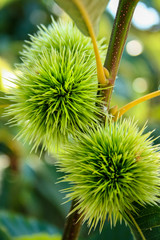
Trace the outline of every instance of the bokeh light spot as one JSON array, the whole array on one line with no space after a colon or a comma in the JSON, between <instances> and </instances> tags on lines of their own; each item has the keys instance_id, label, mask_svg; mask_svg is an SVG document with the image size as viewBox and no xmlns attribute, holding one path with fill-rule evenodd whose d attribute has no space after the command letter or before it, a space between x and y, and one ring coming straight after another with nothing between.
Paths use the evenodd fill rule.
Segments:
<instances>
[{"instance_id":1,"label":"bokeh light spot","mask_svg":"<svg viewBox=\"0 0 160 240\"><path fill-rule=\"evenodd\" d=\"M155 25L160 23L160 18L158 13L154 8L148 7L147 6L147 5L141 2L138 3L133 16L132 23L135 27L142 30L146 30L149 29ZM113 17L115 17L119 1L120 0L114 0L110 1L106 8L110 13Z\"/></svg>"},{"instance_id":2,"label":"bokeh light spot","mask_svg":"<svg viewBox=\"0 0 160 240\"><path fill-rule=\"evenodd\" d=\"M144 3L139 2L136 8L134 13L132 22L134 26L140 29L144 30L148 29L157 24L160 22L160 19L158 13L155 9L147 7Z\"/></svg>"},{"instance_id":3,"label":"bokeh light spot","mask_svg":"<svg viewBox=\"0 0 160 240\"><path fill-rule=\"evenodd\" d=\"M143 51L143 47L142 43L138 40L131 40L133 41L129 41L126 46L126 50L128 54L132 56L136 56L140 55Z\"/></svg>"},{"instance_id":4,"label":"bokeh light spot","mask_svg":"<svg viewBox=\"0 0 160 240\"><path fill-rule=\"evenodd\" d=\"M134 79L132 86L135 92L136 91L138 93L143 93L147 91L148 89L148 84L146 79L144 78L139 77L139 78Z\"/></svg>"}]
</instances>

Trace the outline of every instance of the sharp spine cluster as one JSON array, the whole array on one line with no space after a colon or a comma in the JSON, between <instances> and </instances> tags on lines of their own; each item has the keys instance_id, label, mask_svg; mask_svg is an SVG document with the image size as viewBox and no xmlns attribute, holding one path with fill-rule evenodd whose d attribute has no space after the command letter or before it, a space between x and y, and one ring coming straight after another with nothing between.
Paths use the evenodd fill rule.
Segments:
<instances>
[{"instance_id":1,"label":"sharp spine cluster","mask_svg":"<svg viewBox=\"0 0 160 240\"><path fill-rule=\"evenodd\" d=\"M130 211L137 212L136 203L143 205L148 204L155 204L159 201L160 179L160 159L159 146L153 146L153 140L150 136L151 133L143 134L144 128L140 131L134 121L122 119L116 123L112 122L107 123L105 127L100 127L85 134L80 134L78 139L67 146L58 164L60 171L65 173L64 179L62 181L70 182L70 188L65 190L67 193L66 197L70 200L74 198L77 202L77 206L76 208L84 217L84 221L88 220L88 224L91 228L96 226L99 221L101 231L107 215L113 225L115 225L118 219L127 218L127 212Z\"/></svg>"},{"instance_id":2,"label":"sharp spine cluster","mask_svg":"<svg viewBox=\"0 0 160 240\"><path fill-rule=\"evenodd\" d=\"M47 28L43 26L39 27L39 31L36 36L31 36L31 41L27 42L22 53L22 63L17 66L21 73L17 77L16 83L17 87L9 98L15 102L7 109L7 115L13 116L11 123L22 126L22 130L19 132L18 136L33 144L33 149L37 149L42 143L43 148L53 150L54 146L68 139L69 136L74 135L76 131L86 131L86 127L92 127L99 123L100 108L96 106L101 104L101 100L97 97L98 85L96 71L96 65L93 47L90 38L83 36L72 22L66 23L62 21L58 23L54 22ZM105 46L99 42L100 51L103 59Z\"/></svg>"}]
</instances>

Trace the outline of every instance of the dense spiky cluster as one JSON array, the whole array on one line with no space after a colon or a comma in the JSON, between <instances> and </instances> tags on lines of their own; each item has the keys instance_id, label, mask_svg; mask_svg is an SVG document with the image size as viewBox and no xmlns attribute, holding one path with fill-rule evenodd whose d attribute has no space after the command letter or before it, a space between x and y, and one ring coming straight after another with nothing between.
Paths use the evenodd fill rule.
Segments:
<instances>
[{"instance_id":1,"label":"dense spiky cluster","mask_svg":"<svg viewBox=\"0 0 160 240\"><path fill-rule=\"evenodd\" d=\"M14 115L12 122L23 127L19 135L34 144L33 148L36 148L41 142L44 148L53 149L55 142L63 140L76 131L85 131L87 127L97 124L100 111L96 105L99 101L97 97L98 83L96 73L96 64L91 39L83 36L75 26L71 23L60 22L58 23L53 22L48 28L42 26L36 36L31 36L31 40L22 52L22 61L24 62L17 67L21 71L16 82L17 88L13 90L13 95L9 98L16 102L10 106L7 111L7 115ZM100 45L101 56L103 56L105 47Z\"/></svg>"},{"instance_id":2,"label":"dense spiky cluster","mask_svg":"<svg viewBox=\"0 0 160 240\"><path fill-rule=\"evenodd\" d=\"M59 162L60 170L66 174L63 181L67 181L71 184L70 188L65 190L67 193L66 197L77 201L77 208L84 216L84 220L88 220L89 227L95 227L100 220L100 227L102 228L107 215L111 222L115 224L117 220L127 216L127 211L136 211L135 206L135 202L143 205L147 204L153 204L158 200L160 180L160 155L158 146L153 146L153 139L149 137L151 133L143 134L144 127L140 132L135 122L128 120L121 120L116 123L111 122L104 127L100 127L96 130L92 130L87 134L80 134L80 135L76 142L69 144L66 148L61 160Z\"/></svg>"}]
</instances>

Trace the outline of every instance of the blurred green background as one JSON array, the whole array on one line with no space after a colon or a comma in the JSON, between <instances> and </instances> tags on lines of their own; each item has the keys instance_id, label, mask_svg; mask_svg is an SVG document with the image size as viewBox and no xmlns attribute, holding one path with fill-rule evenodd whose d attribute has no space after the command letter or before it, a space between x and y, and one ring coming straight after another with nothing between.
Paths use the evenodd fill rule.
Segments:
<instances>
[{"instance_id":1,"label":"blurred green background","mask_svg":"<svg viewBox=\"0 0 160 240\"><path fill-rule=\"evenodd\" d=\"M44 151L40 159L38 154L30 153L30 145L18 141L14 138L18 131L17 127L10 127L7 125L8 119L3 116L3 111L1 108L0 113L0 240L19 239L28 239L18 237L32 235L32 239L58 239L52 236L62 234L65 218L69 210L70 203L64 204L64 194L60 193L60 189L66 188L65 184L56 184L61 174L57 173L54 165L55 159ZM122 59L113 95L112 104L120 107L131 101L148 93L158 90L160 83L160 2L156 0L147 0L140 2L134 15L133 21ZM11 84L7 79L15 77L15 63L20 63L19 52L23 49L24 40L29 40L29 34L34 34L37 30L37 25L43 24L47 26L51 21L51 14L56 20L60 17L67 18L63 11L51 0L0 0L0 87L1 91L8 92ZM139 121L139 125L143 125L148 120L148 128L146 131L157 129L152 133L155 137L160 135L160 98L158 97L135 107L126 114L126 116L133 116ZM102 240L106 239L115 240L122 239L129 240L133 239L129 229L125 224L119 224L111 229L107 221L104 228L100 236L97 229L88 236L88 230L86 225L83 226L81 233L81 239L96 240ZM118 1L111 0L106 10L101 19L100 26L99 38L105 37L108 44L113 23L113 19L115 15L115 9ZM42 238L38 238L40 233L43 233ZM159 138L155 142L160 143Z\"/></svg>"}]
</instances>

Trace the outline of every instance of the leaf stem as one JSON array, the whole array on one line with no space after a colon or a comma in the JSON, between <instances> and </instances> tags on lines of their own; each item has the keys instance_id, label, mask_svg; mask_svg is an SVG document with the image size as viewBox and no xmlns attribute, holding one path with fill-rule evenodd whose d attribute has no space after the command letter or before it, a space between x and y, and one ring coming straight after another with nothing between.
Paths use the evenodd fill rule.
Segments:
<instances>
[{"instance_id":1,"label":"leaf stem","mask_svg":"<svg viewBox=\"0 0 160 240\"><path fill-rule=\"evenodd\" d=\"M80 230L82 224L83 218L81 218L81 213L80 215L76 209L74 212L70 214L67 218L67 220L65 224L64 234L63 235L62 240L77 240L78 238L78 237ZM70 211L71 212L74 208L76 204L76 203L73 199Z\"/></svg>"},{"instance_id":2,"label":"leaf stem","mask_svg":"<svg viewBox=\"0 0 160 240\"><path fill-rule=\"evenodd\" d=\"M159 90L157 91L156 91L152 93L146 95L131 102L127 104L121 108L119 109L118 113L118 117L120 117L126 112L138 104L139 104L147 100L151 99L155 97L160 96L160 90Z\"/></svg>"},{"instance_id":3,"label":"leaf stem","mask_svg":"<svg viewBox=\"0 0 160 240\"><path fill-rule=\"evenodd\" d=\"M123 51L125 45L133 14L136 6L139 0L120 0L117 12L112 31L109 45L107 55L105 60L104 67L106 67L110 74L109 79L109 84L110 88L109 88L104 92L105 96L105 101L107 105L108 109L109 109L111 97L116 78L119 66Z\"/></svg>"},{"instance_id":4,"label":"leaf stem","mask_svg":"<svg viewBox=\"0 0 160 240\"><path fill-rule=\"evenodd\" d=\"M106 79L103 67L101 60L100 55L97 44L95 35L92 24L89 17L87 12L82 2L82 1L77 0L73 0L77 6L83 17L88 29L88 31L92 40L93 45L95 54L97 69L97 77L100 84L105 85L106 85L107 82Z\"/></svg>"},{"instance_id":5,"label":"leaf stem","mask_svg":"<svg viewBox=\"0 0 160 240\"><path fill-rule=\"evenodd\" d=\"M142 240L146 240L145 236L144 235L136 221L132 215L128 210L127 212L132 222L137 229L142 239Z\"/></svg>"}]
</instances>

